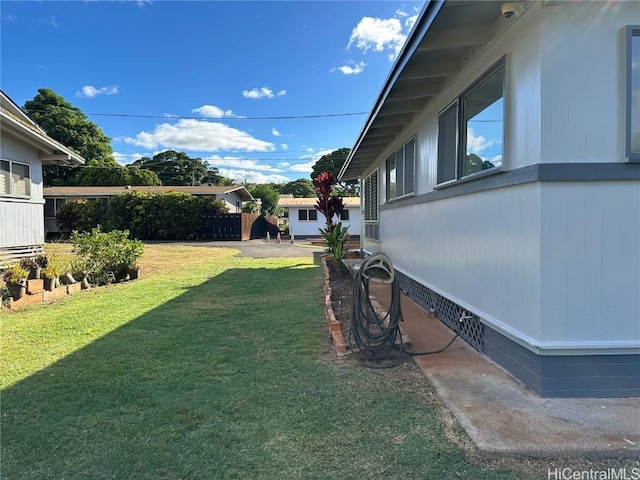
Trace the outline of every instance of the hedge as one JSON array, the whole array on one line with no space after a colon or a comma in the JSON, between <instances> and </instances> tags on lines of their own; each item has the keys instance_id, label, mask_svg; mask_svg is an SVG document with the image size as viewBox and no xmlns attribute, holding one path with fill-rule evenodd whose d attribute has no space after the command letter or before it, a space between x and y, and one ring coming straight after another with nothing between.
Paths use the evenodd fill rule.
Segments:
<instances>
[{"instance_id":1,"label":"hedge","mask_svg":"<svg viewBox=\"0 0 640 480\"><path fill-rule=\"evenodd\" d=\"M228 213L228 208L224 200L177 192L149 193L135 191L124 194L118 194L108 199L80 200L69 202L61 206L55 216L61 235L68 237L73 231L88 232L99 226L106 232L117 230L128 230L133 238L149 240L180 240L195 239L200 229L202 216L206 214L221 214Z\"/></svg>"}]
</instances>

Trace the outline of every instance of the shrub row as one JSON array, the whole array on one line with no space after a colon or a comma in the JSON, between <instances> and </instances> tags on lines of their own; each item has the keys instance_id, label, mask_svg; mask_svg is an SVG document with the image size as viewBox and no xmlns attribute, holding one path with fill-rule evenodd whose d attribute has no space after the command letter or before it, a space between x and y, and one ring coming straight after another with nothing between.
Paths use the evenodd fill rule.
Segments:
<instances>
[{"instance_id":1,"label":"shrub row","mask_svg":"<svg viewBox=\"0 0 640 480\"><path fill-rule=\"evenodd\" d=\"M116 195L108 199L85 200L73 201L61 206L55 216L61 234L67 238L72 231L87 232L100 225L104 231L121 230L128 230L133 238L152 240L180 240L197 238L203 215L228 213L228 209L223 199L214 200L210 197L195 196L187 193L169 192L159 194L134 191L129 193Z\"/></svg>"}]
</instances>

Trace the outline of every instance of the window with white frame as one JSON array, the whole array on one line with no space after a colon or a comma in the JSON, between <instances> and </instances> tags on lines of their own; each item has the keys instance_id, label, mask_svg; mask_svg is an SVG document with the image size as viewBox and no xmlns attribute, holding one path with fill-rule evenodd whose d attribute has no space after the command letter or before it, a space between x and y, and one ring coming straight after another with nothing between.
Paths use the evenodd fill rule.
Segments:
<instances>
[{"instance_id":1,"label":"window with white frame","mask_svg":"<svg viewBox=\"0 0 640 480\"><path fill-rule=\"evenodd\" d=\"M640 162L640 25L627 27L626 43L627 53L627 63L626 67L627 71L626 102L627 111L626 144L626 150L628 161Z\"/></svg>"},{"instance_id":2,"label":"window with white frame","mask_svg":"<svg viewBox=\"0 0 640 480\"><path fill-rule=\"evenodd\" d=\"M315 209L300 209L298 212L298 220L301 221L316 221L317 219L317 210Z\"/></svg>"},{"instance_id":3,"label":"window with white frame","mask_svg":"<svg viewBox=\"0 0 640 480\"><path fill-rule=\"evenodd\" d=\"M7 160L0 160L0 195L22 197L29 197L31 192L30 165Z\"/></svg>"},{"instance_id":4,"label":"window with white frame","mask_svg":"<svg viewBox=\"0 0 640 480\"><path fill-rule=\"evenodd\" d=\"M393 154L386 162L386 201L414 193L414 187L415 138L412 138Z\"/></svg>"},{"instance_id":5,"label":"window with white frame","mask_svg":"<svg viewBox=\"0 0 640 480\"><path fill-rule=\"evenodd\" d=\"M437 183L442 184L502 166L504 130L504 109L505 67L503 59L487 72L439 115L438 124L438 158Z\"/></svg>"},{"instance_id":6,"label":"window with white frame","mask_svg":"<svg viewBox=\"0 0 640 480\"><path fill-rule=\"evenodd\" d=\"M340 220L343 221L349 221L349 210L345 209L341 212L340 216Z\"/></svg>"},{"instance_id":7,"label":"window with white frame","mask_svg":"<svg viewBox=\"0 0 640 480\"><path fill-rule=\"evenodd\" d=\"M376 169L374 172L364 179L363 183L364 199L363 197L364 220L365 220L364 233L365 237L370 239L379 240L378 205L378 173Z\"/></svg>"}]
</instances>

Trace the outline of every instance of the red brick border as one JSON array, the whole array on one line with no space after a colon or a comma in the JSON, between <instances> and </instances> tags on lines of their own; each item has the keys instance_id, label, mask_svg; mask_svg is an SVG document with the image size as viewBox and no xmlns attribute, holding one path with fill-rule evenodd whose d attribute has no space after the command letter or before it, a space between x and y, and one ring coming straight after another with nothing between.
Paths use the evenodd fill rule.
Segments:
<instances>
[{"instance_id":1,"label":"red brick border","mask_svg":"<svg viewBox=\"0 0 640 480\"><path fill-rule=\"evenodd\" d=\"M63 285L54 289L53 291L48 291L38 287L42 285L43 280L29 280L26 282L33 284L27 290L30 292L17 300L10 299L7 308L11 310L14 310L26 305L32 305L44 303L51 303L60 298L78 293L82 290L81 284L80 282L69 285Z\"/></svg>"},{"instance_id":2,"label":"red brick border","mask_svg":"<svg viewBox=\"0 0 640 480\"><path fill-rule=\"evenodd\" d=\"M340 324L336 319L331 303L331 297L330 276L326 261L326 255L322 255L322 262L325 280L324 282L325 304L325 316L329 330L330 335L337 355L342 356L348 355L350 353L349 349L344 340L342 333Z\"/></svg>"}]
</instances>

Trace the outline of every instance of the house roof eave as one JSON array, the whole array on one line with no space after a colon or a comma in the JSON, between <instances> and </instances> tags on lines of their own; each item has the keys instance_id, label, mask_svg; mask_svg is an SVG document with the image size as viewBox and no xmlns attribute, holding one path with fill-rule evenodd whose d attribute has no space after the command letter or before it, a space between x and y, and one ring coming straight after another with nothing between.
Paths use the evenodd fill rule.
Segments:
<instances>
[{"instance_id":1,"label":"house roof eave","mask_svg":"<svg viewBox=\"0 0 640 480\"><path fill-rule=\"evenodd\" d=\"M359 178L384 155L387 150L425 110L431 102L440 97L458 76L480 57L476 52L487 48L516 23L522 14L512 19L505 19L501 12L502 0L432 0L423 7L405 44L372 108L368 118L338 176L339 180L351 180ZM519 0L525 12L535 2Z\"/></svg>"},{"instance_id":2,"label":"house roof eave","mask_svg":"<svg viewBox=\"0 0 640 480\"><path fill-rule=\"evenodd\" d=\"M0 110L0 121L2 125L3 134L11 135L28 143L40 151L40 158L44 164L55 164L67 166L83 165L85 162L84 158L58 142L41 133L39 127L36 131L37 124L31 126L4 108Z\"/></svg>"},{"instance_id":3,"label":"house roof eave","mask_svg":"<svg viewBox=\"0 0 640 480\"><path fill-rule=\"evenodd\" d=\"M430 27L435 18L444 4L444 0L428 0L423 7L419 14L406 42L393 65L391 71L387 77L370 113L356 141L338 175L338 180L353 180L357 179L359 175L347 175L349 168L358 149L370 128L390 91L398 78L403 68L417 48L420 42Z\"/></svg>"}]
</instances>

